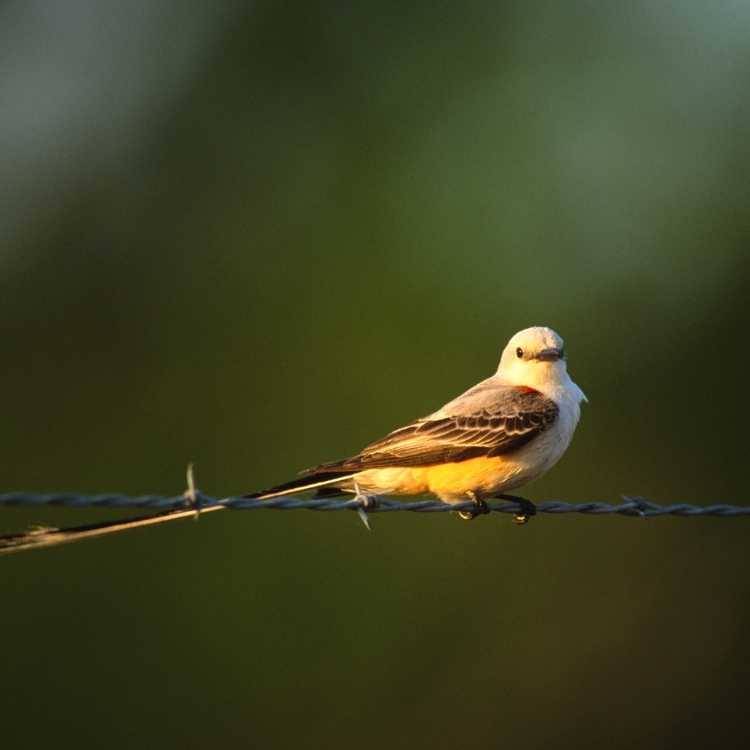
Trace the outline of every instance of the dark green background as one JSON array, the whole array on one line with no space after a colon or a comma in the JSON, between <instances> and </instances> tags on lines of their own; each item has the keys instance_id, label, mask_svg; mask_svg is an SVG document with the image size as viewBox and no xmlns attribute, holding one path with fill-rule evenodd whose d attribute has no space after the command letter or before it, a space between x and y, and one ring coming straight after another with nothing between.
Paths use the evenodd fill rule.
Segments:
<instances>
[{"instance_id":1,"label":"dark green background","mask_svg":"<svg viewBox=\"0 0 750 750\"><path fill-rule=\"evenodd\" d=\"M526 492L532 499L616 500L620 493L640 493L660 502L745 502L747 473L750 120L750 6L743 3L270 3L72 2L57 7L11 2L0 5L0 37L5 59L0 86L0 305L3 489L179 493L188 459L207 494L230 495L286 480L301 468L348 454L402 422L426 413L493 371L507 337L528 324L550 324L566 338L571 373L591 399L571 448L560 465ZM449 516L378 515L369 535L353 513L233 513L0 560L1 730L3 747L207 747L458 748L736 746L747 731L750 520L542 517L519 529L503 515L463 524ZM5 509L0 524L7 531L35 522L70 525L113 517L115 512Z\"/></svg>"}]
</instances>

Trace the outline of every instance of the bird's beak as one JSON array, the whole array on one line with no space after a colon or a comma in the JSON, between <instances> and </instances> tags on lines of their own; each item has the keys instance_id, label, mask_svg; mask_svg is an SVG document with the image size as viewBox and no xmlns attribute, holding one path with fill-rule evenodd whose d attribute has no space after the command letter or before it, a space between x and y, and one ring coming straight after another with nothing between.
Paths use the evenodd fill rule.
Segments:
<instances>
[{"instance_id":1,"label":"bird's beak","mask_svg":"<svg viewBox=\"0 0 750 750\"><path fill-rule=\"evenodd\" d=\"M562 358L562 353L560 349L556 348L548 348L542 350L536 355L536 359L543 361L556 361Z\"/></svg>"}]
</instances>

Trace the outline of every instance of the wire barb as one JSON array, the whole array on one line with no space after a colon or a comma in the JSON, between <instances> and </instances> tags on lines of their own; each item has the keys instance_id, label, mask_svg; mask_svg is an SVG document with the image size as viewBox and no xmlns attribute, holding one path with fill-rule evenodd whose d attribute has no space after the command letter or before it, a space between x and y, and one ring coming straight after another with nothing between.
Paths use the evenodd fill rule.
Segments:
<instances>
[{"instance_id":1,"label":"wire barb","mask_svg":"<svg viewBox=\"0 0 750 750\"><path fill-rule=\"evenodd\" d=\"M354 499L358 502L357 512L363 524L368 531L373 531L367 514L368 511L374 503L374 499L364 493L362 493L358 484L355 479L354 483L355 497Z\"/></svg>"},{"instance_id":2,"label":"wire barb","mask_svg":"<svg viewBox=\"0 0 750 750\"><path fill-rule=\"evenodd\" d=\"M186 491L182 494L186 504L195 510L195 514L194 519L197 521L200 515L200 506L197 500L197 492L194 477L194 465L191 461L187 466L186 471Z\"/></svg>"}]
</instances>

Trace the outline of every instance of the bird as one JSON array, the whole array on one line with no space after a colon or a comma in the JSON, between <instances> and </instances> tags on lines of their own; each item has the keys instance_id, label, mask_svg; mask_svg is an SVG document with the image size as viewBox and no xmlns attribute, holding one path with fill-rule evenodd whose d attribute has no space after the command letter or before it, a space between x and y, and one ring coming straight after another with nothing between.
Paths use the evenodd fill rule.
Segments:
<instances>
[{"instance_id":1,"label":"bird","mask_svg":"<svg viewBox=\"0 0 750 750\"><path fill-rule=\"evenodd\" d=\"M533 326L514 334L503 349L496 372L428 415L397 428L349 458L319 465L303 472L299 478L244 496L261 500L313 490L323 497L351 492L366 504L381 495L433 495L447 503L474 502L474 508L457 513L466 521L488 512L487 500L493 498L514 499L522 508L516 519L521 524L536 511L532 502L506 493L543 475L560 459L569 446L580 418L580 405L588 399L568 374L563 338L548 326Z\"/></svg>"},{"instance_id":2,"label":"bird","mask_svg":"<svg viewBox=\"0 0 750 750\"><path fill-rule=\"evenodd\" d=\"M462 519L471 520L490 511L486 501L492 498L511 499L520 506L515 520L522 524L537 511L532 501L506 493L543 475L560 459L569 446L580 418L580 405L588 399L569 376L563 339L550 327L534 326L515 333L503 350L496 372L428 415L397 428L347 459L321 464L282 484L243 496L261 500L313 490L321 497L351 493L360 501L360 516L369 528L366 511L380 495L434 495L446 503L463 505L457 512ZM145 516L63 529L50 528L0 536L0 552L48 546L169 522L227 508L222 503L201 508L197 505L192 470L189 466L186 507ZM468 500L472 502L469 510L464 509Z\"/></svg>"}]
</instances>

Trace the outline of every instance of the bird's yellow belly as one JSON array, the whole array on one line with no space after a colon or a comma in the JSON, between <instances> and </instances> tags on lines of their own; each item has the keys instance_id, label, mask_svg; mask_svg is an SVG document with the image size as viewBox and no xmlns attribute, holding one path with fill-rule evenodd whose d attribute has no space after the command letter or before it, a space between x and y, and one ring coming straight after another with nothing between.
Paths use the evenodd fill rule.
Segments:
<instances>
[{"instance_id":1,"label":"bird's yellow belly","mask_svg":"<svg viewBox=\"0 0 750 750\"><path fill-rule=\"evenodd\" d=\"M508 489L517 484L516 479L521 470L519 465L502 457L479 457L465 461L418 467L397 467L365 470L356 476L357 482L363 490L377 494L418 495L432 493L447 501L458 501L466 499L468 493L473 492L479 496L488 495Z\"/></svg>"}]
</instances>

